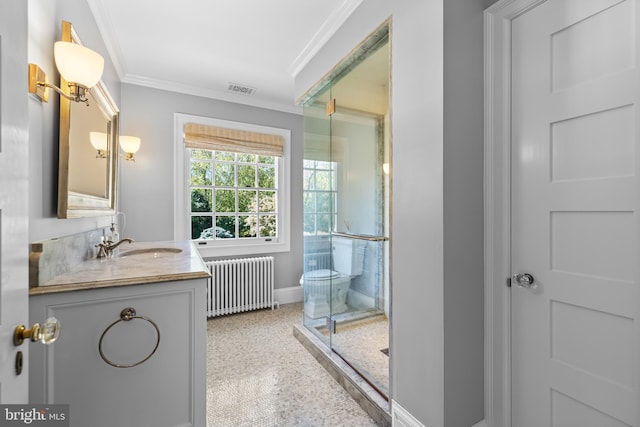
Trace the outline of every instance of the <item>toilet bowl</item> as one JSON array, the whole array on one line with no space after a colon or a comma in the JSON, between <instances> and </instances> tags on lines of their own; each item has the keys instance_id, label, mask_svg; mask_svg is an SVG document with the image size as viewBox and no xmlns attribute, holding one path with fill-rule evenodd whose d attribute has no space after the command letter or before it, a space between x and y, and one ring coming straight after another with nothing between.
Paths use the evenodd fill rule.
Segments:
<instances>
[{"instance_id":1,"label":"toilet bowl","mask_svg":"<svg viewBox=\"0 0 640 427\"><path fill-rule=\"evenodd\" d=\"M362 274L363 270L365 246L363 241L356 241L350 238L338 237L332 237L332 252L333 266L334 270L324 269L305 271L299 282L304 287L304 311L306 316L315 319L332 314L342 313L348 310L347 297L352 278Z\"/></svg>"},{"instance_id":2,"label":"toilet bowl","mask_svg":"<svg viewBox=\"0 0 640 427\"><path fill-rule=\"evenodd\" d=\"M348 292L351 281L351 277L331 270L324 269L309 271L301 277L300 283L303 287L305 292L304 307L305 314L309 317L314 319L329 315L330 312L334 314L342 313L348 310L346 302Z\"/></svg>"}]
</instances>

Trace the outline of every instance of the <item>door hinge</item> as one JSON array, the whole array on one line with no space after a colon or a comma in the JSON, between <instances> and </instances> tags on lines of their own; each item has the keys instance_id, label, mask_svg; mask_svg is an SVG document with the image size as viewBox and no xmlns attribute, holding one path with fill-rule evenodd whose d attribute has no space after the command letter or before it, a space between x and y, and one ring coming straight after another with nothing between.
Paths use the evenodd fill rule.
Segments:
<instances>
[{"instance_id":1,"label":"door hinge","mask_svg":"<svg viewBox=\"0 0 640 427\"><path fill-rule=\"evenodd\" d=\"M506 283L507 287L511 288L512 286L512 281L511 277L509 277L506 279Z\"/></svg>"},{"instance_id":2,"label":"door hinge","mask_svg":"<svg viewBox=\"0 0 640 427\"><path fill-rule=\"evenodd\" d=\"M326 114L327 116L331 116L335 111L336 103L335 98L332 98L326 105Z\"/></svg>"},{"instance_id":3,"label":"door hinge","mask_svg":"<svg viewBox=\"0 0 640 427\"><path fill-rule=\"evenodd\" d=\"M335 334L336 332L336 320L332 319L331 316L326 316L326 326L330 333Z\"/></svg>"}]
</instances>

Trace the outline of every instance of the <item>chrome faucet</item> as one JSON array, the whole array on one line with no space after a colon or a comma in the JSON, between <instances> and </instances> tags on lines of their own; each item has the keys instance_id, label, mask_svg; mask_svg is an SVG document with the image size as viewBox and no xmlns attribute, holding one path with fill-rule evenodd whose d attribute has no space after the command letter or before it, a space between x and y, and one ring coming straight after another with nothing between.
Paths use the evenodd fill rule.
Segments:
<instances>
[{"instance_id":1,"label":"chrome faucet","mask_svg":"<svg viewBox=\"0 0 640 427\"><path fill-rule=\"evenodd\" d=\"M119 241L115 243L110 240L104 241L95 246L99 248L97 256L99 258L112 257L114 249L124 242L132 243L136 242L130 238L124 238Z\"/></svg>"}]
</instances>

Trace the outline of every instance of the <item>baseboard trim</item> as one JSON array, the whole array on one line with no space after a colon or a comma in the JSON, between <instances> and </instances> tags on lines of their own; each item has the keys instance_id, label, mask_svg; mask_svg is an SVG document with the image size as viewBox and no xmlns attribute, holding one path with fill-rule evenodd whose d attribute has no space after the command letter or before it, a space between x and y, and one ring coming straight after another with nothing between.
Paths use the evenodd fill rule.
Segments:
<instances>
[{"instance_id":1,"label":"baseboard trim","mask_svg":"<svg viewBox=\"0 0 640 427\"><path fill-rule=\"evenodd\" d=\"M300 286L293 286L291 287L283 288L279 288L274 290L274 300L279 304L287 304L299 302L303 302L303 288Z\"/></svg>"},{"instance_id":2,"label":"baseboard trim","mask_svg":"<svg viewBox=\"0 0 640 427\"><path fill-rule=\"evenodd\" d=\"M394 400L392 400L391 408L392 422L393 427L426 427L405 409L399 404Z\"/></svg>"},{"instance_id":3,"label":"baseboard trim","mask_svg":"<svg viewBox=\"0 0 640 427\"><path fill-rule=\"evenodd\" d=\"M405 409L394 400L392 400L391 410L392 420L392 427L426 427ZM470 427L488 427L487 421L483 419L477 423Z\"/></svg>"}]
</instances>

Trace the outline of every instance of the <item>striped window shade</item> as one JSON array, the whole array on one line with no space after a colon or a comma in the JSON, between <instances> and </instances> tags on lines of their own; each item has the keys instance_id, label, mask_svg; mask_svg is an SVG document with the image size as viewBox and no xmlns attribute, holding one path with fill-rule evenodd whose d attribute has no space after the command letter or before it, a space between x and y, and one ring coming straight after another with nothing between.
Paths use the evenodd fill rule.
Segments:
<instances>
[{"instance_id":1,"label":"striped window shade","mask_svg":"<svg viewBox=\"0 0 640 427\"><path fill-rule=\"evenodd\" d=\"M249 154L264 155L282 157L284 154L284 137L277 135L254 132L193 123L186 123L184 129L185 134L184 141L186 148L222 151L231 152L239 152Z\"/></svg>"}]
</instances>

